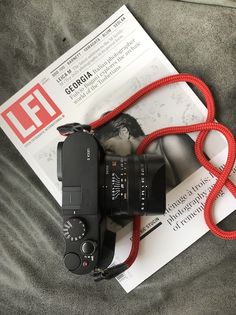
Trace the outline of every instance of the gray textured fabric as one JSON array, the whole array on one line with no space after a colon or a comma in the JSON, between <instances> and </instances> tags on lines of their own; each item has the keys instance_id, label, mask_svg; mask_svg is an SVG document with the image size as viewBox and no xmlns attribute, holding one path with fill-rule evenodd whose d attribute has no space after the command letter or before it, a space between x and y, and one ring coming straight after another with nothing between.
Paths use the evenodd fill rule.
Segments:
<instances>
[{"instance_id":1,"label":"gray textured fabric","mask_svg":"<svg viewBox=\"0 0 236 315\"><path fill-rule=\"evenodd\" d=\"M228 242L218 239L209 233L172 261L136 289L127 295L115 280L97 284L88 276L79 278L65 270L62 259L63 251L63 239L60 226L62 222L60 208L1 130L0 135L1 150L0 155L1 168L0 204L0 314L137 314L163 314L190 315L235 314L236 306L236 260L235 241ZM213 90L217 102L218 119L224 122L236 132L235 97L235 29L236 17L233 9L171 1L139 1L131 0L127 2L129 8L146 30L180 72L191 72L203 78ZM66 0L20 1L0 0L0 104L4 101L57 58L95 28L124 3L121 1L96 0L78 1ZM220 225L224 228L236 228L236 214L234 213ZM149 250L155 250L154 243Z\"/></svg>"},{"instance_id":2,"label":"gray textured fabric","mask_svg":"<svg viewBox=\"0 0 236 315\"><path fill-rule=\"evenodd\" d=\"M236 8L236 1L234 0L179 0L179 1L196 3L210 5L224 6L234 8Z\"/></svg>"}]
</instances>

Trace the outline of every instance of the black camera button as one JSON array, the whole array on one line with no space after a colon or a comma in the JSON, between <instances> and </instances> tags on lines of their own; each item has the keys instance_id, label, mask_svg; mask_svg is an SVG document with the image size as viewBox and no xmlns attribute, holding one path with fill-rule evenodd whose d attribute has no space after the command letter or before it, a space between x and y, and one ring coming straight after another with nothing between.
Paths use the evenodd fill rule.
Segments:
<instances>
[{"instance_id":1,"label":"black camera button","mask_svg":"<svg viewBox=\"0 0 236 315\"><path fill-rule=\"evenodd\" d=\"M88 240L84 242L83 242L81 246L81 251L82 249L83 254L87 255L91 255L95 252L96 248L96 243L92 241Z\"/></svg>"},{"instance_id":2,"label":"black camera button","mask_svg":"<svg viewBox=\"0 0 236 315\"><path fill-rule=\"evenodd\" d=\"M89 266L89 261L88 260L84 260L82 264L83 267L85 268Z\"/></svg>"},{"instance_id":3,"label":"black camera button","mask_svg":"<svg viewBox=\"0 0 236 315\"><path fill-rule=\"evenodd\" d=\"M81 261L80 257L77 254L73 253L69 253L65 255L64 260L65 266L66 266L68 270L73 271L76 269L80 267Z\"/></svg>"}]
</instances>

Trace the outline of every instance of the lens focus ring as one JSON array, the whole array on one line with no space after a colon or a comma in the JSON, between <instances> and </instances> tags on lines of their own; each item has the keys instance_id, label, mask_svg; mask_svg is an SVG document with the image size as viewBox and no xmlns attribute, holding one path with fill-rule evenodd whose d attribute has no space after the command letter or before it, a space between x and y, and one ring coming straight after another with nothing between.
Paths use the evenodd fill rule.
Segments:
<instances>
[{"instance_id":1,"label":"lens focus ring","mask_svg":"<svg viewBox=\"0 0 236 315\"><path fill-rule=\"evenodd\" d=\"M154 155L147 155L135 156L135 155L124 157L107 155L103 165L101 165L100 179L101 195L101 207L107 215L138 215L164 213L165 209L165 165L164 160Z\"/></svg>"}]
</instances>

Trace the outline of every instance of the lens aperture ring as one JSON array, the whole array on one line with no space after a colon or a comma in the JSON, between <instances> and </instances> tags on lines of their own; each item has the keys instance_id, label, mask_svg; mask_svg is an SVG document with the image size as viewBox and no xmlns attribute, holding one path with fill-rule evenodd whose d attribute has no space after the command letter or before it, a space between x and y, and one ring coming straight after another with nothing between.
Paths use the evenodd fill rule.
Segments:
<instances>
[{"instance_id":1,"label":"lens aperture ring","mask_svg":"<svg viewBox=\"0 0 236 315\"><path fill-rule=\"evenodd\" d=\"M102 211L107 215L126 215L130 216L137 215L156 214L165 212L165 167L164 160L154 155L128 156L124 157L107 155L100 169L100 202Z\"/></svg>"}]
</instances>

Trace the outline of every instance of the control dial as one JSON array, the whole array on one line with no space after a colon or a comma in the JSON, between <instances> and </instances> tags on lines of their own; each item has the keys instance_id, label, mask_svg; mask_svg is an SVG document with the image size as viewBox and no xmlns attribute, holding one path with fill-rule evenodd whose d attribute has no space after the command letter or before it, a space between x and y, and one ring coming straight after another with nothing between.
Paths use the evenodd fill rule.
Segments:
<instances>
[{"instance_id":1,"label":"control dial","mask_svg":"<svg viewBox=\"0 0 236 315\"><path fill-rule=\"evenodd\" d=\"M86 228L84 222L78 218L71 218L65 222L63 227L64 235L65 238L71 241L77 241L83 238L86 232Z\"/></svg>"},{"instance_id":2,"label":"control dial","mask_svg":"<svg viewBox=\"0 0 236 315\"><path fill-rule=\"evenodd\" d=\"M71 271L73 271L78 268L79 268L81 261L79 256L75 253L67 253L64 258L64 262L66 267Z\"/></svg>"}]
</instances>

